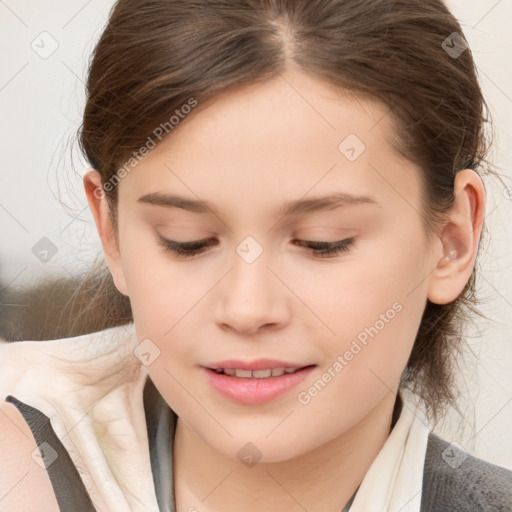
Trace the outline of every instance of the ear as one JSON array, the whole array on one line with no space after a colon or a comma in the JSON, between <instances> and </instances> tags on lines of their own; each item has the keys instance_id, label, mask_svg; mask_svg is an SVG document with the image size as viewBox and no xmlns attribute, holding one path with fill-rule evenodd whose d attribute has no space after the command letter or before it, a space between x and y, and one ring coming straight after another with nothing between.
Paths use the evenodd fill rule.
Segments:
<instances>
[{"instance_id":1,"label":"ear","mask_svg":"<svg viewBox=\"0 0 512 512\"><path fill-rule=\"evenodd\" d=\"M484 219L486 202L485 191L482 181L478 174L470 169L465 169L456 173L454 188L455 200L449 214L449 220L445 223L441 232L441 243L432 256L435 268L429 278L428 299L432 302L438 304L446 304L456 299L464 289L472 273L477 253Z\"/></svg>"},{"instance_id":2,"label":"ear","mask_svg":"<svg viewBox=\"0 0 512 512\"><path fill-rule=\"evenodd\" d=\"M121 256L116 233L109 214L109 206L104 192L100 174L94 170L90 170L85 175L83 179L84 186L87 198L101 241L105 256L106 261L114 280L116 286L121 294L128 296L125 277L121 261Z\"/></svg>"}]
</instances>

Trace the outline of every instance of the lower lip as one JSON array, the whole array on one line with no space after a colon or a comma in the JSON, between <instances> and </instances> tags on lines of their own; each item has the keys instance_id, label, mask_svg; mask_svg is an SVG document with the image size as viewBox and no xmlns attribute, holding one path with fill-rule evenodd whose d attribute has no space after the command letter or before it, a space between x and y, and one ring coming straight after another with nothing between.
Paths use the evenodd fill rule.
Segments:
<instances>
[{"instance_id":1,"label":"lower lip","mask_svg":"<svg viewBox=\"0 0 512 512\"><path fill-rule=\"evenodd\" d=\"M252 378L243 378L233 377L218 373L213 370L202 367L206 372L212 387L217 390L220 394L230 399L243 404L255 405L267 402L288 391L301 382L309 375L315 366L308 366L293 373L287 374L286 373L280 376L260 379Z\"/></svg>"}]
</instances>

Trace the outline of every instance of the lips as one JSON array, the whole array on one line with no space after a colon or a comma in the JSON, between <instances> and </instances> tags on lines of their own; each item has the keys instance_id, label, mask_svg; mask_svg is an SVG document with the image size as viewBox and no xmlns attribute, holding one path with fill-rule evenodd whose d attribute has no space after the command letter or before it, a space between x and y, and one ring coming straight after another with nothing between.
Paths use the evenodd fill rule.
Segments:
<instances>
[{"instance_id":1,"label":"lips","mask_svg":"<svg viewBox=\"0 0 512 512\"><path fill-rule=\"evenodd\" d=\"M202 367L212 388L224 397L236 402L247 405L253 405L262 404L272 400L292 389L305 379L315 368L317 364L306 364L295 361L288 361L265 358L261 358L251 361L245 360L226 360L210 363Z\"/></svg>"}]
</instances>

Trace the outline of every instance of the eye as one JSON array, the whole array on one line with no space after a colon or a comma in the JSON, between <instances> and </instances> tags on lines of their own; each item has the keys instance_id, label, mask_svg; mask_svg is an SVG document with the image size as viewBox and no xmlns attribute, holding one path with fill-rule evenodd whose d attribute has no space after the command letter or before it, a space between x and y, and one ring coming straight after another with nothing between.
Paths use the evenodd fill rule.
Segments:
<instances>
[{"instance_id":1,"label":"eye","mask_svg":"<svg viewBox=\"0 0 512 512\"><path fill-rule=\"evenodd\" d=\"M179 256L184 257L190 257L201 252L206 247L211 244L212 239L207 239L196 241L181 243L164 238L159 235L159 241L166 251L171 252Z\"/></svg>"},{"instance_id":2,"label":"eye","mask_svg":"<svg viewBox=\"0 0 512 512\"><path fill-rule=\"evenodd\" d=\"M312 250L316 258L317 257L324 258L339 254L344 252L348 252L355 240L353 237L347 239L335 242L307 241L296 240L299 242L299 245L304 245Z\"/></svg>"},{"instance_id":3,"label":"eye","mask_svg":"<svg viewBox=\"0 0 512 512\"><path fill-rule=\"evenodd\" d=\"M299 244L297 245L303 245L310 249L315 256L323 258L349 251L351 246L355 240L353 237L347 239L335 242L308 241L296 240ZM166 251L171 252L181 257L191 257L202 252L207 247L212 244L213 239L207 239L183 243L178 242L166 239L160 236L159 241Z\"/></svg>"}]
</instances>

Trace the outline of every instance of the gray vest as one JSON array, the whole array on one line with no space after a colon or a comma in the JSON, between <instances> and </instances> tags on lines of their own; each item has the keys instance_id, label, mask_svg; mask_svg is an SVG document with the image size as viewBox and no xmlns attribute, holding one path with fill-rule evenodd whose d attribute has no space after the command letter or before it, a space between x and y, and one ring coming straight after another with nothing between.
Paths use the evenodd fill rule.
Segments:
<instances>
[{"instance_id":1,"label":"gray vest","mask_svg":"<svg viewBox=\"0 0 512 512\"><path fill-rule=\"evenodd\" d=\"M463 454L448 448L451 444L430 432L428 439L424 468L421 512L512 512L512 471L495 465L465 453ZM45 442L49 443L59 455L47 469L48 474L61 512L96 512L88 493L66 449L53 430L49 418L40 411L24 403L9 395L5 400L14 404L23 416L30 428L38 446ZM150 457L158 503L161 512L175 512L172 488L172 441L176 424L176 414L168 407L163 407L157 398L145 400L145 409L148 422L148 435L150 443Z\"/></svg>"}]
</instances>

